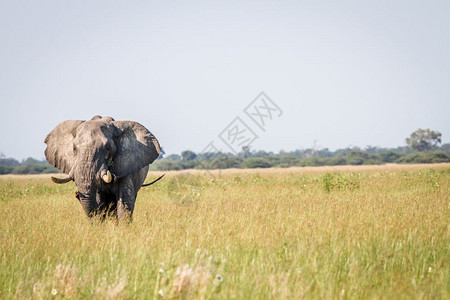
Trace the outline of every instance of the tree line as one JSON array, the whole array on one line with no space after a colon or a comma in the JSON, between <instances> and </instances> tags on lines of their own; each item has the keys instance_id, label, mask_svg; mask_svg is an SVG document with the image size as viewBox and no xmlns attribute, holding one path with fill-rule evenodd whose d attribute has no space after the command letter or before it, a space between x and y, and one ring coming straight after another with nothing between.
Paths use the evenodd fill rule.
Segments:
<instances>
[{"instance_id":1,"label":"tree line","mask_svg":"<svg viewBox=\"0 0 450 300\"><path fill-rule=\"evenodd\" d=\"M57 173L60 171L51 165L45 160L38 160L33 158L29 158L20 162L18 160L11 158L7 158L2 154L0 154L0 174L32 174Z\"/></svg>"},{"instance_id":2,"label":"tree line","mask_svg":"<svg viewBox=\"0 0 450 300\"><path fill-rule=\"evenodd\" d=\"M369 165L391 163L435 163L450 162L450 144L441 144L441 136L439 132L426 129L418 129L405 140L407 145L395 148L384 148L368 146L363 149L356 147L350 147L333 151L326 148L322 149L311 148L291 151L279 151L279 153L252 150L248 147L243 147L239 154L227 153L197 153L189 150L183 151L181 155L172 154L165 157L164 150L156 161L150 166L150 170L158 170L209 169L244 168L265 168L276 167L283 168L297 166ZM57 173L60 171L46 161L29 158L20 162L12 158L7 158L1 153L0 158L0 174L26 174Z\"/></svg>"},{"instance_id":3,"label":"tree line","mask_svg":"<svg viewBox=\"0 0 450 300\"><path fill-rule=\"evenodd\" d=\"M316 150L312 149L298 150L289 152L281 151L277 153L261 151L247 151L243 149L239 154L223 153L208 153L198 154L192 151L183 151L181 155L173 154L154 162L151 166L151 170L172 170L195 169L216 169L239 168L265 168L276 167L283 168L295 166L323 166L346 165L370 165L392 163L408 164L417 163L435 163L450 162L450 144L446 144L434 150L428 151L409 151L402 147L391 149L372 147L361 149L357 147L342 149L331 151L327 149Z\"/></svg>"},{"instance_id":4,"label":"tree line","mask_svg":"<svg viewBox=\"0 0 450 300\"><path fill-rule=\"evenodd\" d=\"M450 162L450 144L441 145L441 133L427 129L417 129L405 140L406 146L394 148L384 148L368 146L364 149L357 147L350 147L333 151L326 149L318 149L312 148L287 152L282 150L278 153L262 151L251 151L249 147L243 147L239 154L225 153L196 153L189 150L183 151L181 155L173 154L166 157L162 156L151 165L151 170L211 169L242 168L263 168L278 167L282 168L296 166L368 165L391 163L435 163Z\"/></svg>"}]
</instances>

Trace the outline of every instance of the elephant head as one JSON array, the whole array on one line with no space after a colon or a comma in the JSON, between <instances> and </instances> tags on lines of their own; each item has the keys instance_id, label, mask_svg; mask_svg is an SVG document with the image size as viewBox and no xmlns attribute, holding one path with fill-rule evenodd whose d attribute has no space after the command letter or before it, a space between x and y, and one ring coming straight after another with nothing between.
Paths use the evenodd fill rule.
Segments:
<instances>
[{"instance_id":1,"label":"elephant head","mask_svg":"<svg viewBox=\"0 0 450 300\"><path fill-rule=\"evenodd\" d=\"M58 183L64 183L73 180L77 184L79 199L86 214L91 217L99 205L99 191L114 193L113 185L123 178L131 176L146 167L156 159L160 152L160 146L155 136L139 123L131 121L116 121L110 117L95 116L90 121L74 120L67 120L56 126L47 136L45 140L47 147L45 151L45 156L50 163L68 175L65 179L51 178Z\"/></svg>"}]
</instances>

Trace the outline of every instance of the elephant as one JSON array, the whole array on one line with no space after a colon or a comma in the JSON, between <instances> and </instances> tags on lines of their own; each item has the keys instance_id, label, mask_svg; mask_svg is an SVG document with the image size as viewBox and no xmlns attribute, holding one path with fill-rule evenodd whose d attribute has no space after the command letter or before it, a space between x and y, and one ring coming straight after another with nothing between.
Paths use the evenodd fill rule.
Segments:
<instances>
[{"instance_id":1,"label":"elephant","mask_svg":"<svg viewBox=\"0 0 450 300\"><path fill-rule=\"evenodd\" d=\"M137 194L143 184L148 172L149 166L160 154L160 144L154 135L142 125L133 121L116 121L111 117L102 117L98 115L89 120L66 120L55 127L47 136L45 140L46 145L45 156L48 162L66 174L65 178L51 177L55 183L66 183L74 180L77 187L76 196L89 220L98 215L102 221L108 216L120 220L132 221L133 213ZM161 177L149 184L158 181Z\"/></svg>"}]
</instances>

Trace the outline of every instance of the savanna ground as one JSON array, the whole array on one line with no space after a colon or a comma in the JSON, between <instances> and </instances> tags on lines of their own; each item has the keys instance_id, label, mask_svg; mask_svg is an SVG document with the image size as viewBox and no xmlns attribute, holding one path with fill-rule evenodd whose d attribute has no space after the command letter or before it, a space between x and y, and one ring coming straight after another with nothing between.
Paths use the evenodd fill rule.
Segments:
<instances>
[{"instance_id":1,"label":"savanna ground","mask_svg":"<svg viewBox=\"0 0 450 300\"><path fill-rule=\"evenodd\" d=\"M110 221L101 224L88 222L74 194L75 184L55 185L46 176L0 177L0 298L139 298L145 299L186 298L242 299L295 298L415 298L450 299L450 164L431 165L297 168L261 170L231 170L207 173L198 171L170 172L157 184L142 189L138 196L133 223L127 226ZM158 174L154 173L148 178L155 178Z\"/></svg>"}]
</instances>

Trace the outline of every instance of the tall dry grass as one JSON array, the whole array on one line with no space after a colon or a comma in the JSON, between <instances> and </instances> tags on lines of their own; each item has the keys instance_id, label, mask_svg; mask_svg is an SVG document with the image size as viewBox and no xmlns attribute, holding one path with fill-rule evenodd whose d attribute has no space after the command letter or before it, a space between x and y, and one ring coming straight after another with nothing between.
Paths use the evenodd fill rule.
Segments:
<instances>
[{"instance_id":1,"label":"tall dry grass","mask_svg":"<svg viewBox=\"0 0 450 300\"><path fill-rule=\"evenodd\" d=\"M450 292L450 164L440 165L338 169L297 169L212 173L169 173L164 179L153 186L142 189L138 197L133 224L123 226L111 221L100 224L90 224L85 218L81 208L74 196L75 185L54 185L46 178L0 178L0 298L118 298L224 298L250 299L263 298L435 298L449 299Z\"/></svg>"}]
</instances>

